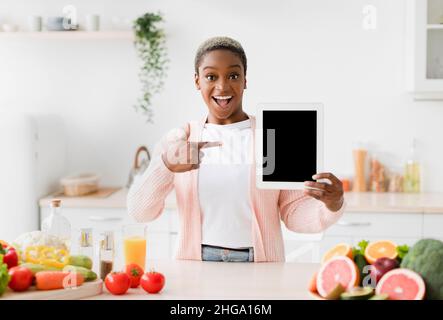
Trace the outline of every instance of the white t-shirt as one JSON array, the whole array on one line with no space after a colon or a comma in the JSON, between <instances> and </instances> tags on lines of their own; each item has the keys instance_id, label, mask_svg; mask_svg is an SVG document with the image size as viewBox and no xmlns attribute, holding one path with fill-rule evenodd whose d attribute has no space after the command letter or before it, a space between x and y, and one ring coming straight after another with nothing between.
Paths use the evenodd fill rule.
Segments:
<instances>
[{"instance_id":1,"label":"white t-shirt","mask_svg":"<svg viewBox=\"0 0 443 320\"><path fill-rule=\"evenodd\" d=\"M253 164L252 150L252 136L251 121L248 119L240 122L224 125L206 123L202 133L202 141L223 141L223 146L200 149L204 153L199 170L198 190L201 210L203 216L202 229L202 244L233 248L239 248L252 247L252 210L250 204L249 190L251 165Z\"/></svg>"}]
</instances>

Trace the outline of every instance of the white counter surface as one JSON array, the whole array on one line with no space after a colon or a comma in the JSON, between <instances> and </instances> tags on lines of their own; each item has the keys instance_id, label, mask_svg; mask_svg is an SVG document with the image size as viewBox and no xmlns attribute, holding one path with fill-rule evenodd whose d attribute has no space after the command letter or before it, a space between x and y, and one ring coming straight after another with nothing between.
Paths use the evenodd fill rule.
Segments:
<instances>
[{"instance_id":1,"label":"white counter surface","mask_svg":"<svg viewBox=\"0 0 443 320\"><path fill-rule=\"evenodd\" d=\"M430 213L443 213L443 193L423 193L419 194L397 193L358 193L350 192L345 194L345 198L347 202L347 211L352 212L407 212ZM80 197L62 197L62 202L64 207L79 208L126 208L126 201L127 189L123 188L104 198L96 198L92 196ZM176 209L176 202L175 193L171 192L165 200L165 209ZM49 196L40 200L40 206L44 207L49 205L49 201L53 197Z\"/></svg>"},{"instance_id":2,"label":"white counter surface","mask_svg":"<svg viewBox=\"0 0 443 320\"><path fill-rule=\"evenodd\" d=\"M140 288L129 290L127 294L120 296L114 296L104 289L102 294L86 299L144 299L148 300L165 299L171 300L178 299L202 300L207 299L262 299L266 300L279 299L313 299L307 288L312 275L319 269L319 264L299 263L244 263L210 262L183 260L160 260L156 261L148 261L146 269L149 270L152 266L155 270L164 274L166 280L164 289L158 294L148 294Z\"/></svg>"}]
</instances>

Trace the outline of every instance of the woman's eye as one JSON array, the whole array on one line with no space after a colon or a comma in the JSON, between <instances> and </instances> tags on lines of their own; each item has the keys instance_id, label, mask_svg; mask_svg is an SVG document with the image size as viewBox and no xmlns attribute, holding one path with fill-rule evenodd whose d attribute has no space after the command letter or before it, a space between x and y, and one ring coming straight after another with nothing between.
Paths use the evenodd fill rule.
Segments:
<instances>
[{"instance_id":1,"label":"woman's eye","mask_svg":"<svg viewBox=\"0 0 443 320\"><path fill-rule=\"evenodd\" d=\"M239 75L237 74L231 74L230 77L230 79L237 80L239 77Z\"/></svg>"},{"instance_id":2,"label":"woman's eye","mask_svg":"<svg viewBox=\"0 0 443 320\"><path fill-rule=\"evenodd\" d=\"M212 81L216 78L215 77L214 75L207 75L206 78L207 80Z\"/></svg>"}]
</instances>

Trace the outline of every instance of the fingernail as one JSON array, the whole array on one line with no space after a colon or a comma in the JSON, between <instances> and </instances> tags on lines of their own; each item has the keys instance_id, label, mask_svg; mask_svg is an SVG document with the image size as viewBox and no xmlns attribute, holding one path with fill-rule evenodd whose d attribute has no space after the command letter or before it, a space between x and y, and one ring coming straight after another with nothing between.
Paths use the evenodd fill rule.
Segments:
<instances>
[{"instance_id":1,"label":"fingernail","mask_svg":"<svg viewBox=\"0 0 443 320\"><path fill-rule=\"evenodd\" d=\"M318 176L317 175L313 175L312 178L314 180L318 178Z\"/></svg>"}]
</instances>

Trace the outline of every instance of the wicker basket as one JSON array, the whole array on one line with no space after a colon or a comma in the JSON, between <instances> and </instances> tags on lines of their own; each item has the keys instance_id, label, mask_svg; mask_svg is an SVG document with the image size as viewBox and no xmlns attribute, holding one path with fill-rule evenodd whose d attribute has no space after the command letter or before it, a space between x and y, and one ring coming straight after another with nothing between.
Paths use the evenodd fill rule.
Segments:
<instances>
[{"instance_id":1,"label":"wicker basket","mask_svg":"<svg viewBox=\"0 0 443 320\"><path fill-rule=\"evenodd\" d=\"M66 177L61 180L61 184L63 188L64 195L69 196L81 196L93 193L98 191L99 176L93 174L82 174Z\"/></svg>"}]
</instances>

